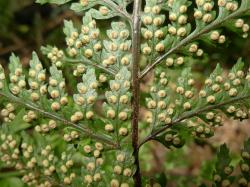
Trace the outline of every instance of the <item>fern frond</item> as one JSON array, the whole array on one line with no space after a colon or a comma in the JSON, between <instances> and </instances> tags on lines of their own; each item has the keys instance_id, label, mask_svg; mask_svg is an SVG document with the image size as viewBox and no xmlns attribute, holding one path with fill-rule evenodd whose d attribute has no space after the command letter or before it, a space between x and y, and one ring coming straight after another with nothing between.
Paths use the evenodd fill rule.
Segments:
<instances>
[{"instance_id":1,"label":"fern frond","mask_svg":"<svg viewBox=\"0 0 250 187\"><path fill-rule=\"evenodd\" d=\"M33 53L33 58L30 62L29 79L30 90L27 90L26 85L25 77L22 72L22 67L20 62L18 58L13 55L11 56L10 61L11 62L9 66L10 70L9 78L10 82L8 85L2 66L1 69L2 80L1 81L2 87L0 91L0 95L4 97L3 98L18 104L37 113L52 119L60 121L62 124L69 125L77 129L84 134L91 137L96 138L109 144L114 145L111 139L101 134L97 134L83 124L73 123L70 118L71 116L64 114L69 113L68 108L64 109L68 103L68 99L67 94L65 91L65 82L61 70L56 69L56 66L52 66L50 69L51 76L49 80L49 85L47 89L45 82L46 78L45 76L45 72L42 68L42 66L35 53ZM23 120L30 121L25 115ZM46 97L47 91L50 95L50 98Z\"/></svg>"},{"instance_id":2,"label":"fern frond","mask_svg":"<svg viewBox=\"0 0 250 187\"><path fill-rule=\"evenodd\" d=\"M212 8L208 10L205 10L205 5L203 1L198 1L197 7L199 8L195 10L194 15L196 21L196 25L192 32L189 35L189 29L185 27L185 36L176 36L177 31L172 33L172 35L170 31L170 36L175 36L174 39L173 46L172 44L171 49L168 50L163 54L155 59L153 63L148 65L141 73L141 79L156 66L162 62L166 58L170 55L176 53L187 45L197 40L206 34L211 32L230 20L235 19L243 15L250 10L249 2L246 0L242 0L240 5L236 2L232 1L227 3L223 1L217 1L222 3L219 7L218 12L218 16L213 8L214 8L213 2L205 3L211 5L207 6ZM180 14L180 10L181 4L178 4L178 1L173 1L174 3L169 4L170 9L171 7L180 8L174 12ZM225 35L219 35L219 43L225 43ZM249 28L245 30L243 28L243 37L246 37L249 30Z\"/></svg>"},{"instance_id":3,"label":"fern frond","mask_svg":"<svg viewBox=\"0 0 250 187\"><path fill-rule=\"evenodd\" d=\"M244 74L243 67L243 63L240 58L226 78L222 75L223 71L219 65L205 82L205 86L198 92L194 87L194 80L189 69L184 70L181 77L179 79L175 89L177 95L173 95L169 89L161 90L160 87L152 87L152 98L148 100L147 105L154 115L146 120L151 123L154 122L152 125L152 133L142 141L142 144L152 139L165 135L164 131L168 131L175 127L175 125L186 125L190 129L190 133L195 136L204 137L210 136L213 131L213 126L220 125L222 124L222 114L233 118L242 120L248 118L248 114L249 106L248 102L250 98L249 83L249 71ZM161 73L160 78L160 84L164 83L165 73ZM167 100L171 101L175 101L174 103L170 102L166 102ZM160 106L164 106L163 110ZM183 124L184 121L188 124ZM194 119L195 123L192 123Z\"/></svg>"},{"instance_id":4,"label":"fern frond","mask_svg":"<svg viewBox=\"0 0 250 187\"><path fill-rule=\"evenodd\" d=\"M141 178L140 163L140 147L150 140L155 140L170 148L183 146L186 140L210 138L215 132L217 127L223 124L223 119L227 117L232 119L243 120L249 118L250 100L250 69L244 72L244 64L240 58L228 74L218 65L205 82L204 86L198 89L193 74L192 65L211 59L202 47L207 45L214 47L227 43L226 31L234 32L246 39L250 27L243 18L250 9L249 0L195 0L80 0L76 1L66 0L36 0L40 3L70 4L72 9L78 13L83 13L82 24L78 26L69 20L64 20L64 29L66 48L62 49L49 45L40 49L52 64L45 68L34 51L28 68L23 68L19 58L12 54L10 58L9 73L0 66L0 135L0 169L8 171L15 168L25 184L32 186L48 187L53 186L110 186L115 187L144 186L160 186L154 180ZM218 162L215 168L215 186L228 186L232 184L231 174L232 170L229 150L224 146L220 149ZM248 145L246 144L240 165L242 173L239 183L245 187L249 179ZM138 140L142 130L143 118L142 112L146 106L148 115L146 122L150 124L144 128L150 133L139 144ZM154 73L146 81L152 78L152 88L146 93L142 78L154 69ZM102 28L101 20L111 20L110 29ZM157 66L164 61L165 66ZM151 83L145 82L147 88ZM166 186L165 179L161 185ZM146 105L143 102L146 95ZM130 8L134 13L129 13Z\"/></svg>"},{"instance_id":5,"label":"fern frond","mask_svg":"<svg viewBox=\"0 0 250 187\"><path fill-rule=\"evenodd\" d=\"M117 143L121 144L122 137L126 137L129 133L128 128L128 122L131 110L130 109L130 101L131 97L130 88L130 77L131 79L130 73L126 67L123 67L116 76L115 79L110 81L110 91L106 91L105 96L107 100L103 105L104 110L106 114L107 119L107 123L105 127L105 130L113 134L113 135L116 139Z\"/></svg>"}]
</instances>

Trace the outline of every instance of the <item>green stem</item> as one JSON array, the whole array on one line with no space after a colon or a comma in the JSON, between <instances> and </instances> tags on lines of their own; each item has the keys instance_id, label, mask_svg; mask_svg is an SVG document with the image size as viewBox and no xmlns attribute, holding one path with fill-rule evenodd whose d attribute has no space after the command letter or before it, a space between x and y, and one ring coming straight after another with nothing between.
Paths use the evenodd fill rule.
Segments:
<instances>
[{"instance_id":1,"label":"green stem","mask_svg":"<svg viewBox=\"0 0 250 187\"><path fill-rule=\"evenodd\" d=\"M9 93L6 93L0 92L0 95L7 98L7 99L23 106L27 108L35 111L38 112L44 116L59 121L61 121L63 124L71 126L75 128L87 136L97 140L105 143L114 147L117 147L117 144L113 142L113 140L108 137L105 136L92 131L91 129L84 127L85 125L79 123L77 124L71 122L61 116L58 116L57 114L50 112L48 112L40 108L32 103L28 103L28 102Z\"/></svg>"},{"instance_id":2,"label":"green stem","mask_svg":"<svg viewBox=\"0 0 250 187\"><path fill-rule=\"evenodd\" d=\"M173 125L177 124L183 121L183 120L191 118L196 116L204 112L211 111L209 110L217 109L223 106L237 102L242 100L249 99L250 97L250 95L246 95L248 96L243 96L234 98L224 102L218 104L206 106L202 108L198 109L194 111L182 113L184 114L180 116L174 120L169 124L161 128L160 128L154 132L149 135L143 140L141 142L139 145L139 147L140 147L147 142L153 139L159 134L163 132L167 129Z\"/></svg>"},{"instance_id":3,"label":"green stem","mask_svg":"<svg viewBox=\"0 0 250 187\"><path fill-rule=\"evenodd\" d=\"M86 59L75 59L65 58L64 61L72 63L81 63L91 66L95 67L113 76L117 75L116 74L116 72L112 69L103 67L103 66L96 63L88 60Z\"/></svg>"},{"instance_id":4,"label":"green stem","mask_svg":"<svg viewBox=\"0 0 250 187\"><path fill-rule=\"evenodd\" d=\"M125 17L130 23L132 19L131 20L131 15L127 13L127 12L123 7L119 6L112 1L110 0L101 0L110 7L113 11L117 12L120 16Z\"/></svg>"},{"instance_id":5,"label":"green stem","mask_svg":"<svg viewBox=\"0 0 250 187\"><path fill-rule=\"evenodd\" d=\"M1 170L0 174L0 178L2 178L15 177L23 175L23 172L21 171L10 171L2 172Z\"/></svg>"},{"instance_id":6,"label":"green stem","mask_svg":"<svg viewBox=\"0 0 250 187\"><path fill-rule=\"evenodd\" d=\"M222 19L219 15L218 18L216 20L209 24L207 26L200 30L197 28L189 35L172 48L166 53L161 56L155 60L155 62L146 67L142 72L140 76L140 80L141 79L144 77L159 64L167 57L171 54L175 52L182 47L196 39L202 35L207 33L211 31L219 26L224 22L230 19L232 19L238 17L248 11L250 9L241 8L237 11L223 18Z\"/></svg>"}]
</instances>

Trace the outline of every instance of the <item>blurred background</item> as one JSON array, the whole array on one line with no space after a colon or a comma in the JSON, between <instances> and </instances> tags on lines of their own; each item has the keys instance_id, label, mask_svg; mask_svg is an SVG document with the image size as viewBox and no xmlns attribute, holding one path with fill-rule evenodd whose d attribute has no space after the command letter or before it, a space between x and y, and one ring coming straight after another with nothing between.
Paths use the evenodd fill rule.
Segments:
<instances>
[{"instance_id":1,"label":"blurred background","mask_svg":"<svg viewBox=\"0 0 250 187\"><path fill-rule=\"evenodd\" d=\"M64 46L64 36L62 30L62 24L64 19L81 20L69 10L68 6L55 7L48 5L43 5L37 4L32 0L11 0L7 1L3 0L0 0L0 59L1 63L7 63L9 57L12 52L16 53L21 58L23 63L25 64L31 56L31 53L34 49L39 55L42 58L40 50L41 46L49 43L55 45L60 46Z\"/></svg>"},{"instance_id":2,"label":"blurred background","mask_svg":"<svg viewBox=\"0 0 250 187\"><path fill-rule=\"evenodd\" d=\"M69 19L79 23L81 22L81 15L77 15L69 9L68 5L61 6L47 5L41 5L34 3L34 0L0 0L0 63L4 66L8 64L9 55L13 52L19 56L24 66L27 65L33 51L37 52L40 58L48 68L49 64L46 58L40 53L40 47L47 44L61 48L65 47L64 35L62 31L63 23L63 19ZM204 142L192 142L180 149L169 151L159 144L152 142L142 150L142 168L144 173L149 176L155 173L159 173L160 178L162 173L172 177L170 182L171 186L195 186L192 180L197 178L201 172L204 179L209 179L209 175L212 171L210 167L214 160L215 147L220 144L226 142L235 155L239 151L245 138L250 137L250 121L240 122L226 121L223 127L217 129L216 136ZM236 62L239 57L242 57L248 66L250 63L250 39L243 39L238 35L229 33L231 39L222 47L215 48L204 45L204 50L210 54L207 58L205 63L201 64L195 68L199 78L209 74L218 62L227 70ZM13 187L13 183L8 183L0 171L0 187L10 186ZM145 163L153 163L151 166ZM152 154L145 154L150 152Z\"/></svg>"}]
</instances>

